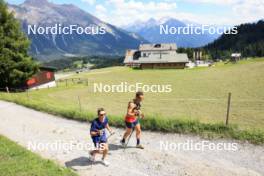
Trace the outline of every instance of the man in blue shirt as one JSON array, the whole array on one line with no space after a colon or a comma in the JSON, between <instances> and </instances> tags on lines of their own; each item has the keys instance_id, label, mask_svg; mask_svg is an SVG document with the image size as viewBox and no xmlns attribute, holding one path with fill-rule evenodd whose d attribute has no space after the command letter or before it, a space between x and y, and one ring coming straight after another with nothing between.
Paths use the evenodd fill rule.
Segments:
<instances>
[{"instance_id":1,"label":"man in blue shirt","mask_svg":"<svg viewBox=\"0 0 264 176\"><path fill-rule=\"evenodd\" d=\"M102 161L104 165L108 166L109 164L105 159L109 149L108 148L106 133L105 128L111 133L109 134L113 134L113 133L108 123L108 119L106 115L106 113L103 108L99 108L97 112L98 116L97 118L92 121L91 125L90 134L94 144L95 148L95 150L91 151L90 154L90 159L93 163L95 160L95 155L99 153L99 154L103 154Z\"/></svg>"}]
</instances>

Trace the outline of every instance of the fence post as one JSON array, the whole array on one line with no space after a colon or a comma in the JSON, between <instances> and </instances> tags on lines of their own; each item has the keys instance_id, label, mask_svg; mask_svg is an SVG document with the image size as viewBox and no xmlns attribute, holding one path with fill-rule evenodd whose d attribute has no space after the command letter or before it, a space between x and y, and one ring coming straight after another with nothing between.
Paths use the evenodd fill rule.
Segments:
<instances>
[{"instance_id":1,"label":"fence post","mask_svg":"<svg viewBox=\"0 0 264 176\"><path fill-rule=\"evenodd\" d=\"M28 89L26 89L27 97L28 101L29 99L29 93Z\"/></svg>"},{"instance_id":2,"label":"fence post","mask_svg":"<svg viewBox=\"0 0 264 176\"><path fill-rule=\"evenodd\" d=\"M88 86L88 78L86 81L86 85Z\"/></svg>"},{"instance_id":3,"label":"fence post","mask_svg":"<svg viewBox=\"0 0 264 176\"><path fill-rule=\"evenodd\" d=\"M78 100L80 112L82 111L80 98L78 95Z\"/></svg>"},{"instance_id":4,"label":"fence post","mask_svg":"<svg viewBox=\"0 0 264 176\"><path fill-rule=\"evenodd\" d=\"M226 121L226 125L230 124L229 123L229 117L231 102L231 93L229 93L228 96L228 101L227 108Z\"/></svg>"}]
</instances>

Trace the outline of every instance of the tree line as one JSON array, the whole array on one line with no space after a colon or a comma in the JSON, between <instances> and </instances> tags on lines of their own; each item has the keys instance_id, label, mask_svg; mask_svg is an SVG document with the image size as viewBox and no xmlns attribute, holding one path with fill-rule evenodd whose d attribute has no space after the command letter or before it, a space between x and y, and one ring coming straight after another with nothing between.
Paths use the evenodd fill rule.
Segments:
<instances>
[{"instance_id":1,"label":"tree line","mask_svg":"<svg viewBox=\"0 0 264 176\"><path fill-rule=\"evenodd\" d=\"M223 59L229 56L230 58L231 53L237 52L242 54L242 57L263 57L264 55L264 21L262 20L261 20L256 23L252 23L242 24L238 26L238 34L232 35L224 34L219 38L213 42L209 44L202 48L210 55L211 59Z\"/></svg>"},{"instance_id":2,"label":"tree line","mask_svg":"<svg viewBox=\"0 0 264 176\"><path fill-rule=\"evenodd\" d=\"M178 48L178 53L187 53L189 59L193 60L193 52L197 50L202 51L204 60L216 60L220 59L223 60L230 59L232 53L241 53L243 58L250 57L264 57L264 21L262 20L255 23L248 23L237 26L238 34L223 34L217 39L211 43L203 47L195 48Z\"/></svg>"},{"instance_id":3,"label":"tree line","mask_svg":"<svg viewBox=\"0 0 264 176\"><path fill-rule=\"evenodd\" d=\"M89 69L95 69L108 67L113 66L122 66L123 64L124 57L122 56L87 56L83 57L72 57L61 59L48 61L43 63L44 66L56 67L59 70L66 70L64 69L74 70L78 69L85 68L89 67Z\"/></svg>"}]
</instances>

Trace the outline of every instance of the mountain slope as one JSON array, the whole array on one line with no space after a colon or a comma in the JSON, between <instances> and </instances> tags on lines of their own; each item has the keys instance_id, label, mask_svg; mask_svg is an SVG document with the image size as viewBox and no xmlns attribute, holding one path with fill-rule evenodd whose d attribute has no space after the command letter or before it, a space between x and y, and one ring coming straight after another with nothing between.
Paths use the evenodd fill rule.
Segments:
<instances>
[{"instance_id":1,"label":"mountain slope","mask_svg":"<svg viewBox=\"0 0 264 176\"><path fill-rule=\"evenodd\" d=\"M9 5L10 10L14 11L16 17L22 22L23 30L27 33L28 29L28 25L34 25L44 27L51 27L56 24L60 24L63 26L76 25L84 27L92 25L104 27L106 31L106 34L100 35L95 35L79 34L75 32L71 34L30 34L29 37L32 42L30 53L35 57L42 60L51 59L57 59L64 56L81 55L81 56L88 55L122 55L127 48L136 48L142 42L146 42L145 40L137 36L131 34L114 26L104 22L97 18L73 5L59 5L51 3L46 0L26 0L23 4L17 5Z\"/></svg>"},{"instance_id":2,"label":"mountain slope","mask_svg":"<svg viewBox=\"0 0 264 176\"><path fill-rule=\"evenodd\" d=\"M205 49L209 51L213 57L214 58L218 58L225 54L230 56L231 52L241 52L243 57L260 57L264 56L264 20L260 20L259 22L255 23L242 24L238 26L237 31L238 29L238 34L234 35L222 35L220 38L206 46Z\"/></svg>"},{"instance_id":3,"label":"mountain slope","mask_svg":"<svg viewBox=\"0 0 264 176\"><path fill-rule=\"evenodd\" d=\"M160 25L171 27L186 27L187 23L171 18L164 18L160 20L150 19L148 21L144 22L139 21L131 25L125 26L123 28L129 31L134 32L145 38L147 40L153 43L175 43L180 47L198 47L203 46L215 40L220 35L216 34L212 35L208 33L202 34L203 35L193 34L187 34L189 35L183 34L160 34ZM197 26L200 24L191 23L195 26Z\"/></svg>"}]
</instances>

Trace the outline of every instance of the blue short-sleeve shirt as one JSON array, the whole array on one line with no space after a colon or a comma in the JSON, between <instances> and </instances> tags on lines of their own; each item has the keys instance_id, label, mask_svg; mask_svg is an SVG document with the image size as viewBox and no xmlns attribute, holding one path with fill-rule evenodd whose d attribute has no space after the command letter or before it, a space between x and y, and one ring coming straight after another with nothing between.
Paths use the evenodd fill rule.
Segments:
<instances>
[{"instance_id":1,"label":"blue short-sleeve shirt","mask_svg":"<svg viewBox=\"0 0 264 176\"><path fill-rule=\"evenodd\" d=\"M105 117L102 123L99 119L99 118L94 119L91 124L90 132L95 131L95 132L101 130L103 130L103 134L100 136L101 135L93 136L92 135L92 139L94 143L96 143L107 142L106 133L104 129L105 129L108 123L108 119L109 118Z\"/></svg>"}]
</instances>

